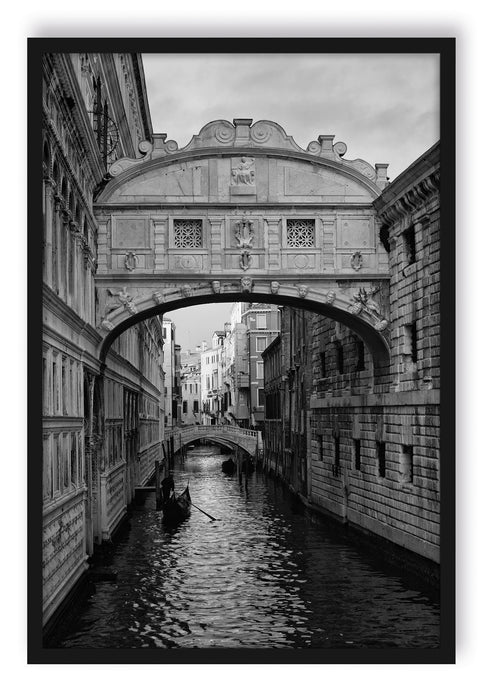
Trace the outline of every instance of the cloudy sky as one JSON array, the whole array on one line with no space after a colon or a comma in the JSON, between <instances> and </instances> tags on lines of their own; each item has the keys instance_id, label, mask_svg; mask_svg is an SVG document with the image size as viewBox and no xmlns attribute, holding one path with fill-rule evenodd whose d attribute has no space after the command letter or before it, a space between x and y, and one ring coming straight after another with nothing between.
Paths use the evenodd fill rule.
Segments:
<instances>
[{"instance_id":1,"label":"cloudy sky","mask_svg":"<svg viewBox=\"0 0 495 700\"><path fill-rule=\"evenodd\" d=\"M424 54L143 54L143 60L154 133L166 133L182 147L208 122L216 119L251 118L255 121L267 119L277 122L304 148L321 134L335 134L335 140L347 143L346 159L361 158L371 163L389 163L388 175L392 180L439 139L439 59L437 55ZM228 320L230 306L216 304L169 313L177 325L179 342L186 348L193 348L203 340L209 341L213 330L223 328L223 323Z\"/></svg>"}]
</instances>

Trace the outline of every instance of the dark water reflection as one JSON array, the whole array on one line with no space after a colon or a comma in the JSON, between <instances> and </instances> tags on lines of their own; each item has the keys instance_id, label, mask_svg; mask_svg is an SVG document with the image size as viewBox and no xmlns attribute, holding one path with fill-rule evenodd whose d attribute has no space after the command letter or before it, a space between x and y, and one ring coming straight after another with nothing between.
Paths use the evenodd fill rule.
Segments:
<instances>
[{"instance_id":1,"label":"dark water reflection","mask_svg":"<svg viewBox=\"0 0 495 700\"><path fill-rule=\"evenodd\" d=\"M58 645L65 647L135 648L140 647L255 648L422 647L437 647L439 639L439 606L424 593L411 587L404 578L386 572L373 558L304 513L281 486L256 473L250 476L247 484L222 473L219 465L225 458L215 448L200 447L190 451L184 468L174 471L177 491L189 480L193 502L220 520L212 521L194 508L189 520L172 530L164 529L152 495L142 509L134 511L129 531L115 548L110 565L119 572L117 582L100 582L71 631Z\"/></svg>"}]
</instances>

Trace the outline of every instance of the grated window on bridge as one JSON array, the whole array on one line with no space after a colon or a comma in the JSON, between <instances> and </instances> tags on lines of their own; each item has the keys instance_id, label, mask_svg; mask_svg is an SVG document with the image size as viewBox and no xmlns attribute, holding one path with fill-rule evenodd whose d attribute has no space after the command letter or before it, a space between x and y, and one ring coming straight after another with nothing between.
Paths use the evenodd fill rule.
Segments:
<instances>
[{"instance_id":1,"label":"grated window on bridge","mask_svg":"<svg viewBox=\"0 0 495 700\"><path fill-rule=\"evenodd\" d=\"M201 248L203 244L202 237L202 220L186 219L181 220L174 220L174 244L176 248Z\"/></svg>"},{"instance_id":2,"label":"grated window on bridge","mask_svg":"<svg viewBox=\"0 0 495 700\"><path fill-rule=\"evenodd\" d=\"M315 247L315 219L287 219L287 246L290 248Z\"/></svg>"}]
</instances>

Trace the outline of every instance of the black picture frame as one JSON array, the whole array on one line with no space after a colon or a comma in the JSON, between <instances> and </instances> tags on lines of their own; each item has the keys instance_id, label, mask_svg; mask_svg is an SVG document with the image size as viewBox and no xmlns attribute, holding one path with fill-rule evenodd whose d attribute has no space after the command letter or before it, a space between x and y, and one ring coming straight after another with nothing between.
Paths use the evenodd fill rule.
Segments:
<instances>
[{"instance_id":1,"label":"black picture frame","mask_svg":"<svg viewBox=\"0 0 495 700\"><path fill-rule=\"evenodd\" d=\"M90 52L190 53L190 43L181 38L29 38L27 44L28 74L28 429L28 492L27 496L28 528L28 664L357 664L451 664L455 662L455 382L455 248L453 244L455 227L455 38L244 38L194 38L195 53L294 53L294 45L302 53L432 53L440 54L441 186L441 234L442 256L441 291L441 484L441 556L440 579L441 630L440 645L437 649L382 649L288 650L180 649L174 650L142 649L50 649L43 646L41 615L41 572L42 488L39 458L42 451L41 358L42 317L41 294L42 219L41 206L41 55L46 52Z\"/></svg>"}]
</instances>

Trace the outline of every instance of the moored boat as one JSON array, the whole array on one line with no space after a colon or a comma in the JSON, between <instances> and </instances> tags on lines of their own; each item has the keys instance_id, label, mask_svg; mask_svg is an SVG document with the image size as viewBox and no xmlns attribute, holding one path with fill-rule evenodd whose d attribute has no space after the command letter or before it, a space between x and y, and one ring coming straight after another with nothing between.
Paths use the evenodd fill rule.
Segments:
<instances>
[{"instance_id":1,"label":"moored boat","mask_svg":"<svg viewBox=\"0 0 495 700\"><path fill-rule=\"evenodd\" d=\"M222 466L221 467L223 472L227 474L231 474L235 471L236 467L235 462L230 458L227 460L222 462Z\"/></svg>"},{"instance_id":2,"label":"moored boat","mask_svg":"<svg viewBox=\"0 0 495 700\"><path fill-rule=\"evenodd\" d=\"M166 477L162 482L162 504L163 522L168 525L176 525L189 517L191 510L191 500L188 485L180 495L176 496L174 489L174 483L172 477Z\"/></svg>"}]
</instances>

